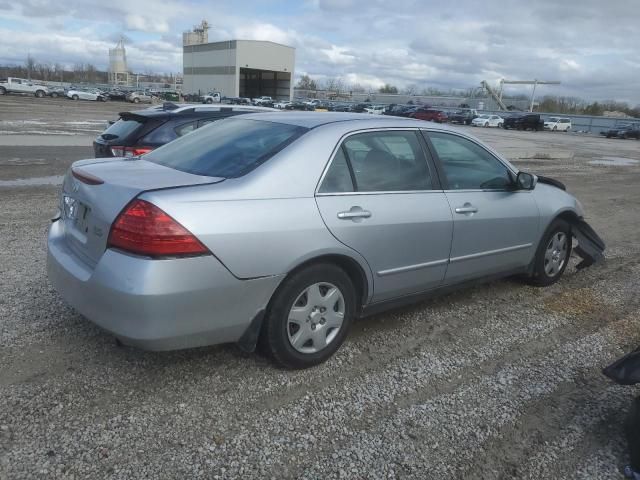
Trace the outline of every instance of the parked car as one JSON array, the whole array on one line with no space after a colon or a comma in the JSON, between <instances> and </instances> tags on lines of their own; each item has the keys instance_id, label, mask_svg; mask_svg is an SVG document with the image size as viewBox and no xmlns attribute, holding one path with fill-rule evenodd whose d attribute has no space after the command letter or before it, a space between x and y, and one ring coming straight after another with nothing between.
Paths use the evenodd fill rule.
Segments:
<instances>
[{"instance_id":1,"label":"parked car","mask_svg":"<svg viewBox=\"0 0 640 480\"><path fill-rule=\"evenodd\" d=\"M482 114L472 120L471 123L472 126L483 127L502 127L505 121L503 118L497 115L486 114Z\"/></svg>"},{"instance_id":2,"label":"parked car","mask_svg":"<svg viewBox=\"0 0 640 480\"><path fill-rule=\"evenodd\" d=\"M103 92L97 89L69 89L66 94L67 97L73 100L83 100L98 101L105 102L109 100L109 96Z\"/></svg>"},{"instance_id":3,"label":"parked car","mask_svg":"<svg viewBox=\"0 0 640 480\"><path fill-rule=\"evenodd\" d=\"M252 104L262 106L272 106L274 102L274 100L269 96L262 96L255 98L252 100Z\"/></svg>"},{"instance_id":4,"label":"parked car","mask_svg":"<svg viewBox=\"0 0 640 480\"><path fill-rule=\"evenodd\" d=\"M127 92L119 89L113 89L106 92L109 97L110 100L125 100L127 95Z\"/></svg>"},{"instance_id":5,"label":"parked car","mask_svg":"<svg viewBox=\"0 0 640 480\"><path fill-rule=\"evenodd\" d=\"M386 108L386 106L382 105L375 105L365 108L365 112L369 114L382 115Z\"/></svg>"},{"instance_id":6,"label":"parked car","mask_svg":"<svg viewBox=\"0 0 640 480\"><path fill-rule=\"evenodd\" d=\"M30 80L13 77L7 77L9 78L0 79L0 95L3 95L11 93L26 94L32 94L39 98L45 97L48 93L48 87L35 83Z\"/></svg>"},{"instance_id":7,"label":"parked car","mask_svg":"<svg viewBox=\"0 0 640 480\"><path fill-rule=\"evenodd\" d=\"M503 127L506 129L529 130L536 131L540 131L544 129L544 122L539 114L526 113L528 114L517 114L509 117L504 120Z\"/></svg>"},{"instance_id":8,"label":"parked car","mask_svg":"<svg viewBox=\"0 0 640 480\"><path fill-rule=\"evenodd\" d=\"M631 138L640 139L640 124L628 123L624 123L615 127L604 132L604 135L608 138L620 138L624 139Z\"/></svg>"},{"instance_id":9,"label":"parked car","mask_svg":"<svg viewBox=\"0 0 640 480\"><path fill-rule=\"evenodd\" d=\"M112 124L100 135L93 142L95 158L110 157L133 157L147 153L188 133L200 127L220 119L241 114L274 110L262 107L227 106L177 105L170 102L143 110L121 112L118 120Z\"/></svg>"},{"instance_id":10,"label":"parked car","mask_svg":"<svg viewBox=\"0 0 640 480\"><path fill-rule=\"evenodd\" d=\"M329 106L328 110L332 112L349 112L350 110L350 104L346 103L341 103L337 102L339 103L334 103Z\"/></svg>"},{"instance_id":11,"label":"parked car","mask_svg":"<svg viewBox=\"0 0 640 480\"><path fill-rule=\"evenodd\" d=\"M150 91L134 91L126 94L126 101L133 103L152 103L156 97L152 95Z\"/></svg>"},{"instance_id":12,"label":"parked car","mask_svg":"<svg viewBox=\"0 0 640 480\"><path fill-rule=\"evenodd\" d=\"M287 105L289 105L293 102L287 101L280 101L275 103L274 103L273 107L279 109L286 109Z\"/></svg>"},{"instance_id":13,"label":"parked car","mask_svg":"<svg viewBox=\"0 0 640 480\"><path fill-rule=\"evenodd\" d=\"M420 107L413 105L396 105L388 109L384 113L384 115L396 116L401 117L409 117L411 113L412 113L419 109Z\"/></svg>"},{"instance_id":14,"label":"parked car","mask_svg":"<svg viewBox=\"0 0 640 480\"><path fill-rule=\"evenodd\" d=\"M478 117L478 112L474 109L460 109L449 115L449 121L452 123L471 125L472 120Z\"/></svg>"},{"instance_id":15,"label":"parked car","mask_svg":"<svg viewBox=\"0 0 640 480\"><path fill-rule=\"evenodd\" d=\"M422 120L431 121L439 123L444 123L448 121L448 117L446 113L440 110L429 108L420 107L415 110L408 115L410 118L414 118Z\"/></svg>"},{"instance_id":16,"label":"parked car","mask_svg":"<svg viewBox=\"0 0 640 480\"><path fill-rule=\"evenodd\" d=\"M122 343L159 351L235 341L250 352L258 341L277 362L291 368L310 367L326 360L341 346L355 317L364 316L474 282L519 274L536 286L549 286L560 279L570 259L573 235L578 240L577 254L593 261L602 258L603 243L583 219L582 205L557 182L523 172L480 141L449 128L406 119L361 115L276 112L244 115L218 121L138 158L74 162L65 177L60 198L60 211L51 224L48 237L48 276L55 289L82 315L115 335Z\"/></svg>"},{"instance_id":17,"label":"parked car","mask_svg":"<svg viewBox=\"0 0 640 480\"><path fill-rule=\"evenodd\" d=\"M311 111L315 110L315 106L299 100L295 100L286 105L284 109L287 110L292 110Z\"/></svg>"},{"instance_id":18,"label":"parked car","mask_svg":"<svg viewBox=\"0 0 640 480\"><path fill-rule=\"evenodd\" d=\"M372 105L369 103L357 103L355 104L350 104L349 111L355 113L363 113Z\"/></svg>"},{"instance_id":19,"label":"parked car","mask_svg":"<svg viewBox=\"0 0 640 480\"><path fill-rule=\"evenodd\" d=\"M52 86L48 87L48 95L53 98L64 97L66 96L66 89L63 87L59 86L55 86L51 87Z\"/></svg>"},{"instance_id":20,"label":"parked car","mask_svg":"<svg viewBox=\"0 0 640 480\"><path fill-rule=\"evenodd\" d=\"M569 118L551 117L548 120L544 122L544 129L552 131L562 131L566 132L570 131L571 127L571 121Z\"/></svg>"}]
</instances>

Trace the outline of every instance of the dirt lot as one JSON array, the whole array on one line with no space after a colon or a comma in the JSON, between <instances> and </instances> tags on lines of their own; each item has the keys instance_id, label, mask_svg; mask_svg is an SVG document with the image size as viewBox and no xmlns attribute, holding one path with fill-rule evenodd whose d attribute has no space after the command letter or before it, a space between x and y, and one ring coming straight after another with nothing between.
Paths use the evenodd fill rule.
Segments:
<instances>
[{"instance_id":1,"label":"dirt lot","mask_svg":"<svg viewBox=\"0 0 640 480\"><path fill-rule=\"evenodd\" d=\"M600 368L640 343L640 187L640 162L619 167L607 157L640 160L640 142L570 134L473 129L473 133L514 160L521 169L558 178L584 203L590 221L609 244L605 264L579 272L570 267L560 283L546 289L537 289L509 280L466 290L412 307L357 322L344 347L329 363L305 372L280 371L261 356L242 354L234 345L154 354L116 346L114 340L66 306L48 284L45 271L46 231L58 190L56 180L74 160L92 155L91 138L126 105L0 96L0 384L0 478L417 478L617 479L627 459L621 429L625 410L639 390L615 386L600 375Z\"/></svg>"}]
</instances>

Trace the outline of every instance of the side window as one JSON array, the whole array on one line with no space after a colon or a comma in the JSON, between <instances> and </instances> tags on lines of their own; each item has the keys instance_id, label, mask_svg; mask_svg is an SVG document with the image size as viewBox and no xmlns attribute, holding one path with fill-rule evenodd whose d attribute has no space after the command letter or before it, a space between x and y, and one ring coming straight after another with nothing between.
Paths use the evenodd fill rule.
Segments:
<instances>
[{"instance_id":1,"label":"side window","mask_svg":"<svg viewBox=\"0 0 640 480\"><path fill-rule=\"evenodd\" d=\"M365 192L428 190L433 189L431 177L426 159L416 133L412 131L382 131L352 135L346 139L343 144L347 159L351 164L355 178L356 190Z\"/></svg>"},{"instance_id":2,"label":"side window","mask_svg":"<svg viewBox=\"0 0 640 480\"><path fill-rule=\"evenodd\" d=\"M335 156L329 168L319 189L319 193L330 193L353 192L354 189L352 180L348 165L342 147L340 147Z\"/></svg>"},{"instance_id":3,"label":"side window","mask_svg":"<svg viewBox=\"0 0 640 480\"><path fill-rule=\"evenodd\" d=\"M180 137L196 129L196 121L181 125L175 128L175 132L178 137Z\"/></svg>"},{"instance_id":4,"label":"side window","mask_svg":"<svg viewBox=\"0 0 640 480\"><path fill-rule=\"evenodd\" d=\"M475 143L462 137L444 133L429 132L428 135L437 153L443 168L450 189L454 190L475 189L504 189L513 183L508 168L486 150Z\"/></svg>"}]
</instances>

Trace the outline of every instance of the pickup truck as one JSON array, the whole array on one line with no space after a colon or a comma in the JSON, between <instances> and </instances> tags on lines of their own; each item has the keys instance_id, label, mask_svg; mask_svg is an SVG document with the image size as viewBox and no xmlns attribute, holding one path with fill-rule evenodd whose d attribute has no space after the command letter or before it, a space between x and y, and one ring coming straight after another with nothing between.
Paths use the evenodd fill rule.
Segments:
<instances>
[{"instance_id":1,"label":"pickup truck","mask_svg":"<svg viewBox=\"0 0 640 480\"><path fill-rule=\"evenodd\" d=\"M40 99L48 94L48 89L46 86L34 84L29 80L12 77L9 77L5 79L0 79L0 95L4 95L10 93L33 94Z\"/></svg>"},{"instance_id":2,"label":"pickup truck","mask_svg":"<svg viewBox=\"0 0 640 480\"><path fill-rule=\"evenodd\" d=\"M509 129L526 130L530 129L534 131L542 131L544 128L544 122L541 118L539 114L532 114L531 113L527 114L515 115L504 119L503 129Z\"/></svg>"},{"instance_id":3,"label":"pickup truck","mask_svg":"<svg viewBox=\"0 0 640 480\"><path fill-rule=\"evenodd\" d=\"M217 103L221 103L221 96L219 92L210 92L203 96L203 97L202 103L210 104Z\"/></svg>"}]
</instances>

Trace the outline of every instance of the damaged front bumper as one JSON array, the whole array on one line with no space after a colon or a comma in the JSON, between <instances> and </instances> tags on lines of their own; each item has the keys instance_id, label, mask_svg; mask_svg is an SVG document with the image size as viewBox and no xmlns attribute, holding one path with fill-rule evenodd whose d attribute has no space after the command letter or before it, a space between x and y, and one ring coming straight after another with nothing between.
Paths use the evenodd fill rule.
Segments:
<instances>
[{"instance_id":1,"label":"damaged front bumper","mask_svg":"<svg viewBox=\"0 0 640 480\"><path fill-rule=\"evenodd\" d=\"M588 267L603 260L604 258L604 251L606 247L604 242L589 224L582 219L577 219L570 222L572 229L572 233L579 245L574 250L583 260L575 267L579 270Z\"/></svg>"}]
</instances>

